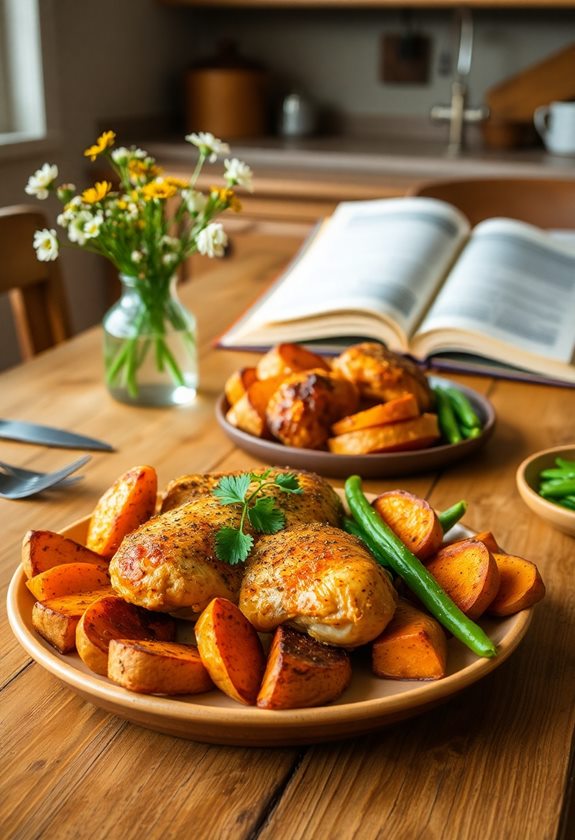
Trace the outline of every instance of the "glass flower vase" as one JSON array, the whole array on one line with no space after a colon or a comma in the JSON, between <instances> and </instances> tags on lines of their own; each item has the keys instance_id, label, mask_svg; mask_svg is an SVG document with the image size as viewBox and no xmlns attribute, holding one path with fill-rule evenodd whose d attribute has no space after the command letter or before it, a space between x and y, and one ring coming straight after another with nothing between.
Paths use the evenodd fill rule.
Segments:
<instances>
[{"instance_id":1,"label":"glass flower vase","mask_svg":"<svg viewBox=\"0 0 575 840\"><path fill-rule=\"evenodd\" d=\"M177 294L175 275L168 279L148 278L142 279L120 274L122 285L122 295L103 318L105 375L108 391L117 401L140 406L168 406L189 404L194 400L198 386L197 331L195 318L182 304Z\"/></svg>"}]
</instances>

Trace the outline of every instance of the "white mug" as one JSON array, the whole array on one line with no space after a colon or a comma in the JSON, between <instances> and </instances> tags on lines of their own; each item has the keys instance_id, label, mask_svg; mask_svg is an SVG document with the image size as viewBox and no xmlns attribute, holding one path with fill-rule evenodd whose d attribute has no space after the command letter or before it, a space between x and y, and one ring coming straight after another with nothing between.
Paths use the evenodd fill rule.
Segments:
<instances>
[{"instance_id":1,"label":"white mug","mask_svg":"<svg viewBox=\"0 0 575 840\"><path fill-rule=\"evenodd\" d=\"M533 118L535 127L541 136L548 151L555 154L570 155L575 155L575 101L553 101L549 105L539 107L535 109Z\"/></svg>"}]
</instances>

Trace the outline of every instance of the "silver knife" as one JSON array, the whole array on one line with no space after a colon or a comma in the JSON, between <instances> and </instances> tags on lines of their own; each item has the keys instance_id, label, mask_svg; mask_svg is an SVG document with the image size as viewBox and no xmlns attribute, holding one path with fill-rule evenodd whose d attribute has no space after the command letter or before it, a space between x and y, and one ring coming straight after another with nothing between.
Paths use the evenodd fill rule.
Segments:
<instances>
[{"instance_id":1,"label":"silver knife","mask_svg":"<svg viewBox=\"0 0 575 840\"><path fill-rule=\"evenodd\" d=\"M0 419L0 438L54 447L103 451L114 451L113 447L108 443L64 430L22 421Z\"/></svg>"}]
</instances>

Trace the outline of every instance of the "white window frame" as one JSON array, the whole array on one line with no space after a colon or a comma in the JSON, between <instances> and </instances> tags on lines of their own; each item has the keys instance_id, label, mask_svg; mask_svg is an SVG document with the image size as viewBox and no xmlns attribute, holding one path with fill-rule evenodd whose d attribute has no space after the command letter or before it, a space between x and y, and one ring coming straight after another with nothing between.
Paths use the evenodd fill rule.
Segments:
<instances>
[{"instance_id":1,"label":"white window frame","mask_svg":"<svg viewBox=\"0 0 575 840\"><path fill-rule=\"evenodd\" d=\"M0 122L0 158L29 155L53 146L55 138L55 118L54 97L49 93L53 89L51 52L52 40L50 36L52 17L52 0L0 0Z\"/></svg>"}]
</instances>

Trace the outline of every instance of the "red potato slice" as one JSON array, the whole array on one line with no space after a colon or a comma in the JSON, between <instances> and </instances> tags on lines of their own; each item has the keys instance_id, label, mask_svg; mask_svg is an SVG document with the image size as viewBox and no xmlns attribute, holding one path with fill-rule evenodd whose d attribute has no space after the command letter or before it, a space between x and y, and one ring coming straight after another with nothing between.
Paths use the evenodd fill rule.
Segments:
<instances>
[{"instance_id":1,"label":"red potato slice","mask_svg":"<svg viewBox=\"0 0 575 840\"><path fill-rule=\"evenodd\" d=\"M483 614L497 595L499 587L499 571L495 559L484 543L471 539L446 546L438 551L426 565L427 569L462 611L474 620Z\"/></svg>"},{"instance_id":2,"label":"red potato slice","mask_svg":"<svg viewBox=\"0 0 575 840\"><path fill-rule=\"evenodd\" d=\"M202 693L213 688L213 683L202 661L196 646L164 641L144 640L110 639L108 656L108 678L125 688L140 693L169 695Z\"/></svg>"},{"instance_id":3,"label":"red potato slice","mask_svg":"<svg viewBox=\"0 0 575 840\"><path fill-rule=\"evenodd\" d=\"M32 623L37 632L54 647L62 653L66 653L75 650L76 644L76 628L86 608L95 601L108 595L113 595L113 589L109 586L97 590L53 598L43 602L38 601L34 604L32 612Z\"/></svg>"},{"instance_id":4,"label":"red potato slice","mask_svg":"<svg viewBox=\"0 0 575 840\"><path fill-rule=\"evenodd\" d=\"M265 667L265 657L262 645L257 632L236 605L224 598L214 598L202 612L195 625L195 634L201 659L216 686L231 698L247 705L255 705Z\"/></svg>"},{"instance_id":5,"label":"red potato slice","mask_svg":"<svg viewBox=\"0 0 575 840\"><path fill-rule=\"evenodd\" d=\"M423 561L437 552L441 548L443 537L443 531L439 520L435 512L426 501L404 490L392 490L379 495L371 504L386 523L419 560Z\"/></svg>"},{"instance_id":6,"label":"red potato slice","mask_svg":"<svg viewBox=\"0 0 575 840\"><path fill-rule=\"evenodd\" d=\"M494 553L494 558L498 567L500 580L498 592L488 608L490 614L498 616L508 616L530 607L540 601L545 596L546 588L536 565L530 561L518 556L500 553Z\"/></svg>"},{"instance_id":7,"label":"red potato slice","mask_svg":"<svg viewBox=\"0 0 575 840\"><path fill-rule=\"evenodd\" d=\"M439 623L431 616L423 612L403 599L400 599L393 618L381 634L372 644L372 670L376 676L388 679L425 680L435 680L445 676L447 656L447 642L446 635Z\"/></svg>"},{"instance_id":8,"label":"red potato slice","mask_svg":"<svg viewBox=\"0 0 575 840\"><path fill-rule=\"evenodd\" d=\"M21 559L23 571L28 579L55 566L70 563L89 563L94 564L107 562L105 558L81 544L56 532L48 530L29 530L25 535L22 545L22 554Z\"/></svg>"},{"instance_id":9,"label":"red potato slice","mask_svg":"<svg viewBox=\"0 0 575 840\"><path fill-rule=\"evenodd\" d=\"M350 683L352 674L349 656L345 650L321 643L304 634L281 624L275 631L267 662L265 673L257 699L257 706L264 709L286 709L312 707L331 702L341 695Z\"/></svg>"},{"instance_id":10,"label":"red potato slice","mask_svg":"<svg viewBox=\"0 0 575 840\"><path fill-rule=\"evenodd\" d=\"M127 603L119 597L109 596L98 599L86 608L76 628L76 646L79 656L89 669L106 677L108 668L109 641L114 638L153 639L164 641L172 641L175 634L175 621L166 614L154 613Z\"/></svg>"},{"instance_id":11,"label":"red potato slice","mask_svg":"<svg viewBox=\"0 0 575 840\"><path fill-rule=\"evenodd\" d=\"M107 564L73 563L66 563L51 568L27 580L26 585L37 601L44 602L54 598L85 592L109 586L110 582Z\"/></svg>"},{"instance_id":12,"label":"red potato slice","mask_svg":"<svg viewBox=\"0 0 575 840\"><path fill-rule=\"evenodd\" d=\"M146 521L154 514L156 506L158 483L156 471L152 466L143 465L133 467L120 476L98 501L90 520L86 543L88 548L109 559L113 556L124 536L134 530Z\"/></svg>"}]
</instances>

